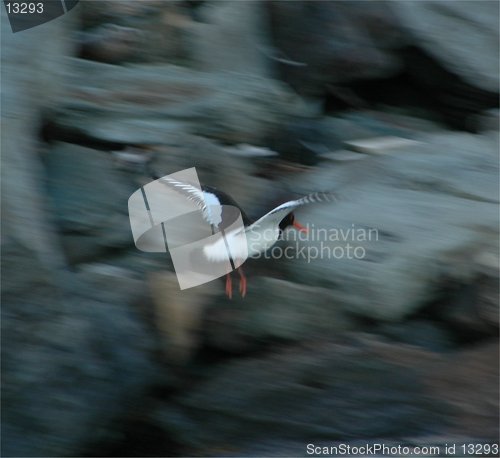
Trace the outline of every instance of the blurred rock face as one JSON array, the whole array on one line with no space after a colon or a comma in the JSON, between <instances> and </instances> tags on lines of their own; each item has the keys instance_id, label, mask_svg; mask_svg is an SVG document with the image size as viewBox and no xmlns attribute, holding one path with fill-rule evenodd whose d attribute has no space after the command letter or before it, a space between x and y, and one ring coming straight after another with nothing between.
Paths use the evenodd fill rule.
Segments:
<instances>
[{"instance_id":1,"label":"blurred rock face","mask_svg":"<svg viewBox=\"0 0 500 458\"><path fill-rule=\"evenodd\" d=\"M277 452L303 456L306 443L335 441L355 443L362 436L368 443L377 442L382 438L411 436L419 438L418 444L434 443L436 431L445 431L452 436L467 429L475 422L474 433L478 437L493 439L496 433L493 428L498 395L495 391L498 378L497 373L491 366L498 356L498 349L493 345L472 350L464 354L435 356L430 353L368 339L333 345L319 342L301 347L292 347L268 356L231 362L213 378L201 384L191 392L176 397L174 406L159 409L158 419L176 430L182 439L197 449L202 448L212 454L230 444L228 455L270 455ZM479 369L480 376L474 401L457 406L457 401L462 395L467 398L472 373ZM479 411L472 411L472 404L480 407Z\"/></svg>"},{"instance_id":2,"label":"blurred rock face","mask_svg":"<svg viewBox=\"0 0 500 458\"><path fill-rule=\"evenodd\" d=\"M174 2L143 1L139 2L127 1L118 2L92 2L82 3L80 11L82 20L82 30L78 32L77 39L80 46L79 53L81 57L93 60L112 63L166 61L182 62L189 58L188 50L186 46L189 35L189 28L191 21L187 11Z\"/></svg>"},{"instance_id":3,"label":"blurred rock face","mask_svg":"<svg viewBox=\"0 0 500 458\"><path fill-rule=\"evenodd\" d=\"M2 181L2 204L4 211L8 216L3 222L2 228L5 237L15 239L24 246L32 250L37 258L48 268L62 267L62 260L57 242L53 237L50 219L47 214L46 199L43 190L43 171L38 154L37 136L42 114L53 109L62 93L60 76L63 65L62 58L70 52L71 42L57 39L59 35L63 36L68 33L71 22L56 22L15 34L10 29L6 13L2 9L2 121L4 130L2 137L3 160Z\"/></svg>"},{"instance_id":4,"label":"blurred rock face","mask_svg":"<svg viewBox=\"0 0 500 458\"><path fill-rule=\"evenodd\" d=\"M200 2L83 2L69 14L80 14L81 25L58 21L13 36L4 26L2 50L3 195L2 376L2 456L37 456L306 455L306 443L374 441L424 445L497 440L498 424L498 112L481 110L498 105L494 47L482 45L497 38L495 3L449 2ZM276 245L275 254L245 263L249 284L247 298L226 299L222 282L180 292L168 256L142 253L135 249L127 217L127 198L148 179L146 166L161 175L196 166L202 183L227 191L252 216L259 216L284 201L317 190L335 190L338 202L301 209L296 217L311 228L307 239L294 239L291 233ZM324 239L330 254L349 243L364 250L361 257L306 256L330 230L346 231L356 229L377 233L373 239ZM473 121L481 135L446 130L442 120L464 129ZM415 86L417 97L436 99L436 105L414 108ZM378 106L374 95L383 87L388 95Z\"/></svg>"},{"instance_id":5,"label":"blurred rock face","mask_svg":"<svg viewBox=\"0 0 500 458\"><path fill-rule=\"evenodd\" d=\"M493 92L497 92L499 83L498 66L498 22L499 6L497 2L479 1L473 5L466 2L446 2L434 1L426 2L410 1L408 2L397 2L393 6L402 22L403 26L411 35L415 42L438 60L452 73L461 76L469 85Z\"/></svg>"},{"instance_id":6,"label":"blurred rock face","mask_svg":"<svg viewBox=\"0 0 500 458\"><path fill-rule=\"evenodd\" d=\"M285 79L301 93L318 96L326 93L328 84L344 83L362 79L379 78L393 75L400 69L400 62L390 51L400 45L401 36L398 30L396 19L388 4L380 2L367 3L351 2L276 2L269 2L271 31L275 45L285 56L280 68ZM285 59L289 60L290 64L286 63Z\"/></svg>"},{"instance_id":7,"label":"blurred rock face","mask_svg":"<svg viewBox=\"0 0 500 458\"><path fill-rule=\"evenodd\" d=\"M348 245L359 246L365 256L361 259L343 257L336 259L325 256L306 265L304 260L298 259L289 263L294 278L324 286L328 284L335 300L346 305L352 312L375 318L396 319L406 317L436 296L445 279L466 283L475 281L481 276L480 255L497 252L498 167L498 137L494 135L476 136L465 134L434 134L420 136L420 142L409 143L406 147L397 147L384 155L361 160L341 168L334 165L312 174L302 181L301 192L307 192L311 186L336 187L343 199L330 209L317 207L304 210L307 220L314 221L317 239L304 242L309 253L324 249L331 255ZM343 228L346 240L334 240L318 230L322 228ZM357 285L363 289L346 288L346 285ZM364 238L358 237L360 230Z\"/></svg>"},{"instance_id":8,"label":"blurred rock face","mask_svg":"<svg viewBox=\"0 0 500 458\"><path fill-rule=\"evenodd\" d=\"M101 427L105 429L133 403L151 376L151 364L146 350L151 343L142 323L128 306L135 298L127 286L133 281L113 272L99 275L110 290L103 294L104 284L68 270L68 257L63 251L59 230L79 231L84 228L106 227L99 205L91 206L97 190L86 183L80 206L76 198L82 189L82 181L70 179L72 172L78 174L76 167L68 169L62 153L51 155L47 169L41 159L42 146L38 137L42 119L64 99L62 82L66 55L72 53L68 30L72 25L71 12L61 19L15 34L11 32L2 7L2 233L2 270L4 274L2 284L2 456L60 456L77 453L85 448L92 436L98 440L103 437ZM51 170L51 182L61 200L54 206L47 192L47 170ZM54 208L64 209L64 225L54 219ZM85 149L73 150L72 160ZM64 198L72 201L65 206Z\"/></svg>"},{"instance_id":9,"label":"blurred rock face","mask_svg":"<svg viewBox=\"0 0 500 458\"><path fill-rule=\"evenodd\" d=\"M280 75L301 94L320 98L329 97L333 112L338 105L352 107L364 106L368 103L406 102L429 105L442 116L444 121L455 127L473 129L469 117L473 114L492 107L498 107L498 41L498 3L489 1L469 2L428 2L406 1L402 2L269 2L269 10L272 36L277 52Z\"/></svg>"}]
</instances>

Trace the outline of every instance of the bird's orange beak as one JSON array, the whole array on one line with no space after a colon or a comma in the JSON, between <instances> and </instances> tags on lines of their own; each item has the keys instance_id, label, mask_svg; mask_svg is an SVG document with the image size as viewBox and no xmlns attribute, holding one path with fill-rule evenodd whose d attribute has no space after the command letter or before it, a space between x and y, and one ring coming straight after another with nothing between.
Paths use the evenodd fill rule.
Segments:
<instances>
[{"instance_id":1,"label":"bird's orange beak","mask_svg":"<svg viewBox=\"0 0 500 458\"><path fill-rule=\"evenodd\" d=\"M303 226L299 223L296 221L293 222L293 227L295 227L299 232L308 233L308 231L309 231L307 227Z\"/></svg>"}]
</instances>

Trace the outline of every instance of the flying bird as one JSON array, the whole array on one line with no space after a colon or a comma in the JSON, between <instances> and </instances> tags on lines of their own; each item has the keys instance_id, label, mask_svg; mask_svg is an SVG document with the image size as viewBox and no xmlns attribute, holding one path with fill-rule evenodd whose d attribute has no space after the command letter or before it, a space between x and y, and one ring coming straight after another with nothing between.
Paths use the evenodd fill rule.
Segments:
<instances>
[{"instance_id":1,"label":"flying bird","mask_svg":"<svg viewBox=\"0 0 500 458\"><path fill-rule=\"evenodd\" d=\"M332 192L315 192L298 199L288 201L278 206L255 221L250 220L243 210L230 195L213 187L202 185L201 189L188 183L180 181L169 176L164 176L156 179L175 190L191 201L199 208L205 221L211 225L213 234L217 228L224 235L215 242L205 244L203 248L203 254L208 261L214 263L227 261L228 249L232 260L244 260L270 249L279 239L284 230L289 227L293 227L301 232L307 232L307 228L298 223L295 218L294 210L301 206L316 203L331 202L337 200ZM235 207L240 211L244 227L230 231L223 231L223 207L228 205ZM239 289L241 296L245 297L247 290L247 280L240 263L236 269L240 277ZM232 299L232 279L229 272L226 276L225 291L228 297Z\"/></svg>"}]
</instances>

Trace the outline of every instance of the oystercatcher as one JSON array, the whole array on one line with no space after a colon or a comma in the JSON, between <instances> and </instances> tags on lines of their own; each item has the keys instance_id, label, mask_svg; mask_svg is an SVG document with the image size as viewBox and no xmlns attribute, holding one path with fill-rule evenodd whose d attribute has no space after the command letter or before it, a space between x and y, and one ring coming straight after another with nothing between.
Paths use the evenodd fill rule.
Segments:
<instances>
[{"instance_id":1,"label":"oystercatcher","mask_svg":"<svg viewBox=\"0 0 500 458\"><path fill-rule=\"evenodd\" d=\"M228 246L231 247L230 254L233 260L244 259L254 256L271 248L278 240L285 229L291 226L302 232L307 232L307 228L298 223L295 219L293 211L298 207L312 203L329 202L336 200L334 194L330 192L315 192L301 198L283 203L257 220L252 222L233 198L224 192L209 186L201 186L201 190L191 184L179 181L169 176L165 176L158 179L190 200L201 210L204 219L212 226L214 232L215 227L222 231L222 213L224 204L235 207L241 212L244 228L230 232L224 233L224 237L213 243L208 244L203 247L203 253L209 262L221 262L227 260ZM237 269L240 279L239 289L241 296L245 297L247 290L247 280L240 265ZM232 281L231 274L227 273L225 291L228 297L232 299ZM241 237L244 230L245 237Z\"/></svg>"}]
</instances>

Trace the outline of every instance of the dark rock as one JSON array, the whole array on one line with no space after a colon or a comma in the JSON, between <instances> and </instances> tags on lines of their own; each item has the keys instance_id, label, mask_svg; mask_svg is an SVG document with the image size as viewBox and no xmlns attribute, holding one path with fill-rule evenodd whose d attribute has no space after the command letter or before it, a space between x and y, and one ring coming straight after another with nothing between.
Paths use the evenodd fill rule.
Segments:
<instances>
[{"instance_id":1,"label":"dark rock","mask_svg":"<svg viewBox=\"0 0 500 458\"><path fill-rule=\"evenodd\" d=\"M266 5L258 1L246 1L244 2L208 2L198 8L196 16L198 20L189 27L188 47L193 66L198 69L209 72L229 71L269 78L272 74L273 62L268 59L263 51L267 47L269 40L266 19Z\"/></svg>"},{"instance_id":2,"label":"dark rock","mask_svg":"<svg viewBox=\"0 0 500 458\"><path fill-rule=\"evenodd\" d=\"M60 273L57 279L64 289L55 288L44 276L44 270L28 250L13 245L2 257L5 287L2 292L2 456L58 456L79 455L90 441L112 437L116 434L114 421L135 406L147 388L154 383L155 374L150 357L154 344L140 318L129 302L124 289L101 294L102 286L70 273Z\"/></svg>"},{"instance_id":3,"label":"dark rock","mask_svg":"<svg viewBox=\"0 0 500 458\"><path fill-rule=\"evenodd\" d=\"M462 442L464 438L475 438L478 442L497 441L499 420L498 412L499 406L499 396L498 389L499 377L498 338L494 338L484 343L450 352L438 354L418 349L412 346L387 344L369 337L365 341L378 355L395 364L410 371L416 371L426 387L428 395L439 399L448 406L446 413L448 427L445 434L456 437L455 442ZM433 431L439 437L440 433Z\"/></svg>"},{"instance_id":4,"label":"dark rock","mask_svg":"<svg viewBox=\"0 0 500 458\"><path fill-rule=\"evenodd\" d=\"M1 12L2 28L2 60L1 64L2 92L2 124L3 128L2 143L2 234L32 251L32 256L42 261L42 267L48 270L62 268L64 263L60 248L48 210L48 205L43 184L44 172L39 156L40 147L37 136L43 114L53 109L64 92L61 75L66 62L64 58L72 52L72 43L68 36L74 17L74 12L45 24L14 34L9 26L6 11L3 7Z\"/></svg>"},{"instance_id":5,"label":"dark rock","mask_svg":"<svg viewBox=\"0 0 500 458\"><path fill-rule=\"evenodd\" d=\"M475 275L466 281L451 280L448 288L444 291L442 299L432 306L433 313L440 319L456 334L456 340L464 344L482 340L498 335L499 319L499 284L498 257L493 253L488 253L474 259Z\"/></svg>"},{"instance_id":6,"label":"dark rock","mask_svg":"<svg viewBox=\"0 0 500 458\"><path fill-rule=\"evenodd\" d=\"M489 132L487 131L497 132L500 124L500 109L493 109L480 113L471 119L471 123L474 129L479 132Z\"/></svg>"},{"instance_id":7,"label":"dark rock","mask_svg":"<svg viewBox=\"0 0 500 458\"><path fill-rule=\"evenodd\" d=\"M299 93L314 96L325 95L328 84L345 83L361 79L387 77L396 74L400 68L400 63L395 55L391 53L391 49L400 46L400 36L396 19L388 4L380 2L361 3L357 2L281 2L275 1L268 4L271 26L271 33L275 47L284 55L283 63L278 63L284 80L290 83Z\"/></svg>"},{"instance_id":8,"label":"dark rock","mask_svg":"<svg viewBox=\"0 0 500 458\"><path fill-rule=\"evenodd\" d=\"M484 253L497 252L498 210L498 146L496 138L490 135L477 136L453 133L421 135L421 141L382 156L340 166L324 166L321 170L302 175L301 180L290 180L290 187L299 194L322 189L336 189L339 202L307 207L297 213L297 218L310 224L309 240L299 242L299 248L310 249L314 258L309 261L300 256L282 261L297 281L331 289L335 302L346 304L352 312L372 318L396 321L415 312L439 297L444 277L466 282L476 277L478 266L476 258ZM358 258L351 252L349 260L348 245L358 248Z\"/></svg>"},{"instance_id":9,"label":"dark rock","mask_svg":"<svg viewBox=\"0 0 500 458\"><path fill-rule=\"evenodd\" d=\"M409 86L414 85L414 89L423 95L421 99L426 100L428 111L439 113L444 123L461 130L473 131L475 127L471 118L483 111L498 107L498 91L485 89L467 81L460 72L453 73L445 67L442 62L434 57L428 51L424 51L416 44L401 51L402 59L405 63L405 69ZM427 114L428 118L433 114ZM489 58L485 56L485 61Z\"/></svg>"},{"instance_id":10,"label":"dark rock","mask_svg":"<svg viewBox=\"0 0 500 458\"><path fill-rule=\"evenodd\" d=\"M176 275L171 272L158 270L148 276L148 284L154 306L153 320L163 343L163 355L170 362L177 366L185 365L193 356L200 346L200 341L202 322L202 314L205 307L215 295L221 291L216 282L210 282L195 288L189 288L185 290L180 290Z\"/></svg>"},{"instance_id":11,"label":"dark rock","mask_svg":"<svg viewBox=\"0 0 500 458\"><path fill-rule=\"evenodd\" d=\"M281 153L282 157L287 160L307 165L316 165L320 160L321 156L330 151L341 148L341 143L332 135L326 132L326 126L323 119L305 119L301 120L294 120L283 128L272 140L272 145L275 150Z\"/></svg>"},{"instance_id":12,"label":"dark rock","mask_svg":"<svg viewBox=\"0 0 500 458\"><path fill-rule=\"evenodd\" d=\"M82 24L83 29L76 34L76 40L79 45L79 56L86 59L117 64L121 64L129 62L189 62L189 29L192 25L192 20L186 10L173 2L142 1L139 3L127 0L119 2L82 2L81 6Z\"/></svg>"},{"instance_id":13,"label":"dark rock","mask_svg":"<svg viewBox=\"0 0 500 458\"><path fill-rule=\"evenodd\" d=\"M498 391L499 381L499 344L498 339L493 339L481 345L477 345L459 352L453 353L443 360L437 360L428 366L428 375L427 384L434 395L453 407L454 412L451 433L464 437L474 437L493 442L498 440L499 416L499 395Z\"/></svg>"},{"instance_id":14,"label":"dark rock","mask_svg":"<svg viewBox=\"0 0 500 458\"><path fill-rule=\"evenodd\" d=\"M324 100L327 113L348 109L365 109L376 106L380 109L390 106L411 110L427 118L435 118L455 128L472 130L476 128L470 118L485 110L498 107L498 41L499 20L498 3L486 1L472 4L437 1L424 2L406 1L402 2L344 2L340 3L318 2L271 2L269 6L271 29L274 44L282 58L276 60L283 79L291 84L300 94L317 97Z\"/></svg>"},{"instance_id":15,"label":"dark rock","mask_svg":"<svg viewBox=\"0 0 500 458\"><path fill-rule=\"evenodd\" d=\"M83 29L87 30L104 23L112 21L120 21L120 25L130 26L133 18L143 16L149 12L158 12L151 8L151 1L146 1L139 4L135 2L126 0L118 4L111 2L85 3L80 6L81 16L81 24Z\"/></svg>"},{"instance_id":16,"label":"dark rock","mask_svg":"<svg viewBox=\"0 0 500 458\"><path fill-rule=\"evenodd\" d=\"M422 48L430 55L434 57L453 74L460 76L470 85L491 92L498 93L499 80L498 68L499 64L499 6L497 2L484 1L470 2L454 2L432 1L428 2L409 1L391 3L391 8L399 19L402 28L411 34L415 44ZM432 79L432 75L427 74L426 79ZM435 80L439 85L444 81Z\"/></svg>"},{"instance_id":17,"label":"dark rock","mask_svg":"<svg viewBox=\"0 0 500 458\"><path fill-rule=\"evenodd\" d=\"M456 342L453 334L442 325L441 326L429 320L418 319L420 320L408 320L401 323L386 323L377 328L377 332L389 338L390 340L420 347L433 351L449 351L455 347Z\"/></svg>"},{"instance_id":18,"label":"dark rock","mask_svg":"<svg viewBox=\"0 0 500 458\"><path fill-rule=\"evenodd\" d=\"M283 441L299 441L305 444L318 440L345 441L355 438L414 436L442 431L445 426L448 407L437 398L426 395L423 381L415 371L399 367L387 361L386 356L377 356L365 345L318 344L308 349L292 348L276 354L229 363L220 368L210 379L198 386L191 392L176 397L173 404L159 410L156 418L185 445L203 450L203 454L220 454L219 450L231 450L232 454L240 455L263 441L272 441L275 445Z\"/></svg>"},{"instance_id":19,"label":"dark rock","mask_svg":"<svg viewBox=\"0 0 500 458\"><path fill-rule=\"evenodd\" d=\"M382 136L395 136L410 139L418 138L423 132L438 132L442 127L430 121L398 113L382 112L364 110L356 111L352 110L333 116L324 116L320 118L314 118L298 119L285 126L272 140L272 146L285 159L308 165L315 165L325 159L342 162L342 155L349 159L344 150L340 155L340 150L344 149L347 141L371 138ZM357 159L363 156L354 157L351 154L351 159Z\"/></svg>"},{"instance_id":20,"label":"dark rock","mask_svg":"<svg viewBox=\"0 0 500 458\"><path fill-rule=\"evenodd\" d=\"M395 136L410 139L417 139L425 133L436 133L442 130L442 126L431 121L397 113L364 110L355 111L353 110L337 116L327 116L322 119L323 129L324 134L328 139L332 137L343 144L351 140L366 139L378 137Z\"/></svg>"},{"instance_id":21,"label":"dark rock","mask_svg":"<svg viewBox=\"0 0 500 458\"><path fill-rule=\"evenodd\" d=\"M228 144L246 143L254 145L261 145L294 116L300 116L307 112L305 104L284 85L274 80L236 73L204 73L170 65L137 65L133 67L120 67L75 58L71 62L71 71L65 76L69 86L69 95L55 123L65 129L71 128L78 130L89 137L103 141L147 145L164 143L169 136L183 132L204 136Z\"/></svg>"},{"instance_id":22,"label":"dark rock","mask_svg":"<svg viewBox=\"0 0 500 458\"><path fill-rule=\"evenodd\" d=\"M263 345L275 342L285 342L290 343L324 338L344 333L353 328L354 324L340 304L333 301L328 290L296 284L282 280L263 277L249 278L248 295L244 300L219 301L207 309L203 331L206 337L206 343L212 347L227 352L238 353L258 348Z\"/></svg>"},{"instance_id":23,"label":"dark rock","mask_svg":"<svg viewBox=\"0 0 500 458\"><path fill-rule=\"evenodd\" d=\"M68 257L73 262L91 259L107 250L132 246L133 242L128 217L127 204L129 196L136 189L133 182L127 183L116 169L110 154L70 144L58 143L53 146L47 154L46 167L48 178L48 191L52 202L57 223L63 236L62 240Z\"/></svg>"},{"instance_id":24,"label":"dark rock","mask_svg":"<svg viewBox=\"0 0 500 458\"><path fill-rule=\"evenodd\" d=\"M116 64L128 61L133 61L138 59L139 55L137 48L142 37L141 33L135 29L112 24L104 24L91 31L79 33L80 48L81 47L79 54L81 58Z\"/></svg>"}]
</instances>

